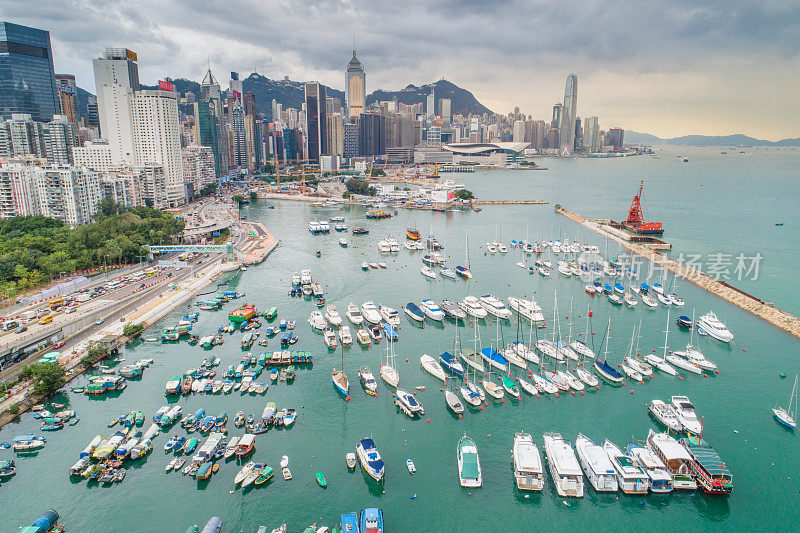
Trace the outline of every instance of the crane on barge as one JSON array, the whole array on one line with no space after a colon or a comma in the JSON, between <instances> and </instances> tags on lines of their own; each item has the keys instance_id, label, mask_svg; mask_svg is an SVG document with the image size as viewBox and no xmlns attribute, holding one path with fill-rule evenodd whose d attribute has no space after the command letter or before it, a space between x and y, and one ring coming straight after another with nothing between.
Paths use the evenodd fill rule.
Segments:
<instances>
[{"instance_id":1,"label":"crane on barge","mask_svg":"<svg viewBox=\"0 0 800 533\"><path fill-rule=\"evenodd\" d=\"M627 219L622 225L627 229L637 234L644 235L662 235L664 231L662 227L662 223L649 221L645 223L641 206L641 201L644 181L642 180L640 185L640 189L638 194L634 196L629 211Z\"/></svg>"}]
</instances>

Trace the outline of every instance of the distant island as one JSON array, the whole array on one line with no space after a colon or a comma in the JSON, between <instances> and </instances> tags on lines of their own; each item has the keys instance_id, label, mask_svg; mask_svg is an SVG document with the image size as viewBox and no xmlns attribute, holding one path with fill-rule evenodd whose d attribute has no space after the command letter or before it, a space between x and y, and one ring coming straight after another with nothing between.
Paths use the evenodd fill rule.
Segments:
<instances>
[{"instance_id":1,"label":"distant island","mask_svg":"<svg viewBox=\"0 0 800 533\"><path fill-rule=\"evenodd\" d=\"M663 139L653 135L629 130L625 130L625 140L626 144L696 146L800 146L800 138L786 139L775 141L771 141L758 139L742 134L737 134L722 136L690 135L678 137Z\"/></svg>"}]
</instances>

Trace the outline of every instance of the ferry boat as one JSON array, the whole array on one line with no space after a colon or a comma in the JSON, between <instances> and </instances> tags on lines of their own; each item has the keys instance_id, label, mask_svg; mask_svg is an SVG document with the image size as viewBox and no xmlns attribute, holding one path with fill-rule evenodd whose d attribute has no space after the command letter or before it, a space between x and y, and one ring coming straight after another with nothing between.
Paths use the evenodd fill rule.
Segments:
<instances>
[{"instance_id":1,"label":"ferry boat","mask_svg":"<svg viewBox=\"0 0 800 533\"><path fill-rule=\"evenodd\" d=\"M473 440L465 435L459 439L457 446L457 459L460 485L463 487L474 488L482 486L482 476L479 458L477 448Z\"/></svg>"},{"instance_id":2,"label":"ferry boat","mask_svg":"<svg viewBox=\"0 0 800 533\"><path fill-rule=\"evenodd\" d=\"M680 444L686 449L691 459L690 464L694 472L696 481L705 493L716 495L728 495L733 490L732 473L726 467L725 463L707 442L698 437L690 436L680 440Z\"/></svg>"},{"instance_id":3,"label":"ferry boat","mask_svg":"<svg viewBox=\"0 0 800 533\"><path fill-rule=\"evenodd\" d=\"M363 438L356 444L356 450L361 466L367 473L371 477L375 480L381 482L384 478L385 468L380 454L375 446L373 439L369 438Z\"/></svg>"},{"instance_id":4,"label":"ferry boat","mask_svg":"<svg viewBox=\"0 0 800 533\"><path fill-rule=\"evenodd\" d=\"M516 433L514 439L512 453L515 479L517 488L521 490L542 490L544 485L543 468L541 459L538 448L529 434L523 433Z\"/></svg>"},{"instance_id":5,"label":"ferry boat","mask_svg":"<svg viewBox=\"0 0 800 533\"><path fill-rule=\"evenodd\" d=\"M237 309L231 312L228 316L229 320L235 324L239 324L243 322L248 321L252 318L257 314L257 309L255 305L251 304L245 304Z\"/></svg>"},{"instance_id":6,"label":"ferry boat","mask_svg":"<svg viewBox=\"0 0 800 533\"><path fill-rule=\"evenodd\" d=\"M647 438L647 448L658 456L665 465L673 480L673 488L680 490L697 490L697 484L692 474L691 458L687 451L680 443L667 433L658 433L650 429Z\"/></svg>"},{"instance_id":7,"label":"ferry boat","mask_svg":"<svg viewBox=\"0 0 800 533\"><path fill-rule=\"evenodd\" d=\"M563 497L583 497L584 491L583 472L571 446L559 433L549 433L544 435L545 452L550 472L558 494Z\"/></svg>"}]
</instances>

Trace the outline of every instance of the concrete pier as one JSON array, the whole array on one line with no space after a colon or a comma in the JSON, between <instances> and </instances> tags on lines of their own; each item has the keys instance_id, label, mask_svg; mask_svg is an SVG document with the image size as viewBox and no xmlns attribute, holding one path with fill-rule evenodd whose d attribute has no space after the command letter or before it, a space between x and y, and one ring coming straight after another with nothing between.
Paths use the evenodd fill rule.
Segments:
<instances>
[{"instance_id":1,"label":"concrete pier","mask_svg":"<svg viewBox=\"0 0 800 533\"><path fill-rule=\"evenodd\" d=\"M587 228L591 229L601 235L633 252L721 298L751 313L780 328L794 336L800 338L800 319L734 287L723 281L717 280L695 269L673 259L665 256L654 250L643 245L625 240L603 228L602 224L584 217L561 207L557 207L556 212Z\"/></svg>"}]
</instances>

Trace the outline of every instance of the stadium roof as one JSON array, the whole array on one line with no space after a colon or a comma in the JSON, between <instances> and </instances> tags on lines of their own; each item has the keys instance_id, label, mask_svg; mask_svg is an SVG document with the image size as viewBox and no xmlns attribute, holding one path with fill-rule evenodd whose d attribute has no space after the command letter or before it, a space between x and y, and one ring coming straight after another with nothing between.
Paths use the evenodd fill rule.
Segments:
<instances>
[{"instance_id":1,"label":"stadium roof","mask_svg":"<svg viewBox=\"0 0 800 533\"><path fill-rule=\"evenodd\" d=\"M444 145L443 149L454 153L466 155L475 155L489 153L493 152L518 153L528 147L530 143L522 142L494 142L492 143L453 143Z\"/></svg>"}]
</instances>

